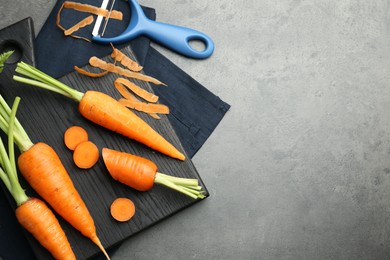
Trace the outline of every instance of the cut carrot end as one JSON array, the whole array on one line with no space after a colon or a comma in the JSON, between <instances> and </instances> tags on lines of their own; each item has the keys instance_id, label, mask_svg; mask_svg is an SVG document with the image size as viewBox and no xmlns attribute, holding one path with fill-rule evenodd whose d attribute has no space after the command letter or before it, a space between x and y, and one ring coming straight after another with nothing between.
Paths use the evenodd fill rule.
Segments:
<instances>
[{"instance_id":1,"label":"cut carrot end","mask_svg":"<svg viewBox=\"0 0 390 260\"><path fill-rule=\"evenodd\" d=\"M112 203L110 209L111 216L116 220L120 222L124 222L128 221L134 216L135 212L135 206L133 202L130 199L126 198L116 198Z\"/></svg>"},{"instance_id":2,"label":"cut carrot end","mask_svg":"<svg viewBox=\"0 0 390 260\"><path fill-rule=\"evenodd\" d=\"M99 158L99 151L97 147L93 142L89 141L85 141L76 146L74 150L73 157L74 163L75 161L76 166L82 169L88 169L94 166L97 162Z\"/></svg>"},{"instance_id":3,"label":"cut carrot end","mask_svg":"<svg viewBox=\"0 0 390 260\"><path fill-rule=\"evenodd\" d=\"M83 142L88 141L88 135L87 131L83 128L79 126L71 126L65 131L64 136L64 142L67 148L68 148L73 151L76 147L78 145Z\"/></svg>"}]
</instances>

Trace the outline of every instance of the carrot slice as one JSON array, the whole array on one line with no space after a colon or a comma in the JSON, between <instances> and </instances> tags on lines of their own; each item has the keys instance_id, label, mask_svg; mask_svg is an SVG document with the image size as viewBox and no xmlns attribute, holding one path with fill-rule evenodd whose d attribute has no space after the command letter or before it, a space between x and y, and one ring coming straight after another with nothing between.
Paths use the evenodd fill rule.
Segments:
<instances>
[{"instance_id":1,"label":"carrot slice","mask_svg":"<svg viewBox=\"0 0 390 260\"><path fill-rule=\"evenodd\" d=\"M108 63L105 61L95 56L94 56L90 58L89 63L91 66L99 68L103 70L106 70L123 76L132 78L144 81L153 83L157 85L165 85L165 84L158 80L154 78L138 72L130 71L132 70L122 68L112 63Z\"/></svg>"},{"instance_id":2,"label":"carrot slice","mask_svg":"<svg viewBox=\"0 0 390 260\"><path fill-rule=\"evenodd\" d=\"M134 216L135 212L135 206L133 202L129 199L127 198L116 198L112 203L110 207L110 212L112 217L116 220L122 222L128 221L129 220Z\"/></svg>"},{"instance_id":3,"label":"carrot slice","mask_svg":"<svg viewBox=\"0 0 390 260\"><path fill-rule=\"evenodd\" d=\"M99 151L97 147L93 142L89 141L85 141L77 145L74 151L73 155L73 159L76 165L77 166L82 169L88 169L95 165L97 162L99 158Z\"/></svg>"},{"instance_id":4,"label":"carrot slice","mask_svg":"<svg viewBox=\"0 0 390 260\"><path fill-rule=\"evenodd\" d=\"M123 98L118 100L120 103L129 108L135 109L142 112L149 113L169 114L169 108L165 105L161 104L157 104L145 103L144 102L125 99L123 99Z\"/></svg>"},{"instance_id":5,"label":"carrot slice","mask_svg":"<svg viewBox=\"0 0 390 260\"><path fill-rule=\"evenodd\" d=\"M144 68L141 66L135 61L130 58L118 49L116 48L111 44L112 48L113 48L113 52L111 53L111 57L117 60L124 66L133 71L138 72L142 70Z\"/></svg>"},{"instance_id":6,"label":"carrot slice","mask_svg":"<svg viewBox=\"0 0 390 260\"><path fill-rule=\"evenodd\" d=\"M69 150L74 150L78 144L79 144L82 142L88 141L88 135L87 131L83 128L79 126L71 126L65 131L64 136L64 142L67 148L71 149Z\"/></svg>"},{"instance_id":7,"label":"carrot slice","mask_svg":"<svg viewBox=\"0 0 390 260\"><path fill-rule=\"evenodd\" d=\"M70 28L64 31L64 33L66 36L70 35L79 30L79 29L84 27L93 23L94 19L92 15L90 15L79 22Z\"/></svg>"},{"instance_id":8,"label":"carrot slice","mask_svg":"<svg viewBox=\"0 0 390 260\"><path fill-rule=\"evenodd\" d=\"M150 92L149 92L144 89L143 89L132 82L126 79L122 78L117 78L114 82L114 84L115 86L120 85L124 85L138 96L147 101L150 102L154 103L157 102L159 97Z\"/></svg>"},{"instance_id":9,"label":"carrot slice","mask_svg":"<svg viewBox=\"0 0 390 260\"><path fill-rule=\"evenodd\" d=\"M95 77L95 78L104 76L108 74L108 71L104 71L100 73L96 73L90 72L78 67L79 66L74 66L74 68L78 73L91 77Z\"/></svg>"},{"instance_id":10,"label":"carrot slice","mask_svg":"<svg viewBox=\"0 0 390 260\"><path fill-rule=\"evenodd\" d=\"M112 10L112 11L110 15L109 10L97 7L92 5L69 1L65 1L63 4L64 8L66 8L73 9L77 11L89 13L91 14L104 16L106 18L121 20L123 19L123 15L121 11Z\"/></svg>"}]
</instances>

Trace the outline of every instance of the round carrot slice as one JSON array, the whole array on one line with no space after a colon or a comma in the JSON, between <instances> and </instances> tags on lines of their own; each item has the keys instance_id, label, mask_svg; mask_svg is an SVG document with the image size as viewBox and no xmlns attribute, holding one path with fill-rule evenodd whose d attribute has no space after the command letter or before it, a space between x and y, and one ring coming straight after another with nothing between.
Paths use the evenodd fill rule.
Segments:
<instances>
[{"instance_id":1,"label":"round carrot slice","mask_svg":"<svg viewBox=\"0 0 390 260\"><path fill-rule=\"evenodd\" d=\"M77 145L74 151L73 155L73 159L76 165L80 168L84 169L88 169L95 165L97 162L99 158L99 151L97 147L93 142L89 141L85 141Z\"/></svg>"},{"instance_id":2,"label":"round carrot slice","mask_svg":"<svg viewBox=\"0 0 390 260\"><path fill-rule=\"evenodd\" d=\"M135 206L133 202L130 199L126 198L116 198L112 203L110 208L111 216L116 220L122 222L128 221L129 220L134 216L135 212Z\"/></svg>"},{"instance_id":3,"label":"round carrot slice","mask_svg":"<svg viewBox=\"0 0 390 260\"><path fill-rule=\"evenodd\" d=\"M88 141L88 135L87 131L83 128L79 126L71 126L65 131L64 136L64 142L66 146L67 147L71 150L74 150L78 144L79 144L82 142Z\"/></svg>"}]
</instances>

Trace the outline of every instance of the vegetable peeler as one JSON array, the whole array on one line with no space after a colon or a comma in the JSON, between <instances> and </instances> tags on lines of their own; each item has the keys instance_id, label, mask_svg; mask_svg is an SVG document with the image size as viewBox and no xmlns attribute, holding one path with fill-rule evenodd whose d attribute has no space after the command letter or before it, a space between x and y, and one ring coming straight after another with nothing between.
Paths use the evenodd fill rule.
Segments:
<instances>
[{"instance_id":1,"label":"vegetable peeler","mask_svg":"<svg viewBox=\"0 0 390 260\"><path fill-rule=\"evenodd\" d=\"M92 40L98 43L105 44L120 44L131 40L139 36L143 35L160 44L178 53L191 58L202 59L209 57L214 52L214 44L211 38L201 32L188 28L165 23L154 21L146 17L141 7L136 0L127 0L130 6L131 14L130 21L128 26L123 33L115 37L107 38L102 38L107 25L110 15L105 20L104 26L100 27L104 16L98 16L92 34ZM190 44L191 41L198 41L203 42L205 48L200 51L194 49ZM109 0L103 0L101 8L106 9L108 4ZM113 0L110 7L109 14L111 13L115 0Z\"/></svg>"}]
</instances>

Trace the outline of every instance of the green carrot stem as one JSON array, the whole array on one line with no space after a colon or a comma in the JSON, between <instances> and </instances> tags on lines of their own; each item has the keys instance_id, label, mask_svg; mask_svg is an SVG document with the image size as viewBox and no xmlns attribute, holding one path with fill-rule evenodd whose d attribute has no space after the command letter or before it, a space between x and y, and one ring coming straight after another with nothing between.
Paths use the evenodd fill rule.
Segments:
<instances>
[{"instance_id":1,"label":"green carrot stem","mask_svg":"<svg viewBox=\"0 0 390 260\"><path fill-rule=\"evenodd\" d=\"M15 124L13 133L13 137L16 144L22 152L28 150L33 144L30 139L23 127L17 119L15 116ZM0 94L0 128L4 133L8 133L10 117L11 113L11 109L6 102L2 96Z\"/></svg>"},{"instance_id":2,"label":"green carrot stem","mask_svg":"<svg viewBox=\"0 0 390 260\"><path fill-rule=\"evenodd\" d=\"M10 117L8 129L7 134L8 132L8 155L3 142L0 138L0 152L2 167L2 173L0 173L1 178L15 200L18 206L28 200L28 197L19 182L16 167L14 149L14 137L13 133L15 120L16 111L21 98L17 97L14 102L11 112Z\"/></svg>"},{"instance_id":3,"label":"green carrot stem","mask_svg":"<svg viewBox=\"0 0 390 260\"><path fill-rule=\"evenodd\" d=\"M62 95L72 98L73 97L66 92L65 92L52 86L37 80L30 79L14 75L13 78L16 81L41 88L44 89L61 94Z\"/></svg>"},{"instance_id":4,"label":"green carrot stem","mask_svg":"<svg viewBox=\"0 0 390 260\"><path fill-rule=\"evenodd\" d=\"M158 172L159 175L164 177L164 178L169 180L178 185L195 186L199 185L198 184L198 180L196 179L184 178L176 177L169 175L168 175Z\"/></svg>"},{"instance_id":5,"label":"green carrot stem","mask_svg":"<svg viewBox=\"0 0 390 260\"><path fill-rule=\"evenodd\" d=\"M72 88L48 75L32 66L28 64L23 62L19 62L15 71L26 77L31 78L29 79L18 76L13 76L14 80L31 85L42 88L50 90L71 98L79 102L85 93L83 93ZM42 84L38 84L39 81ZM34 81L29 81L32 79Z\"/></svg>"},{"instance_id":6,"label":"green carrot stem","mask_svg":"<svg viewBox=\"0 0 390 260\"><path fill-rule=\"evenodd\" d=\"M204 197L203 192L195 190L193 190L189 188L173 182L168 178L166 178L167 175L159 173L157 173L154 181L155 183L160 184L175 190L184 194L194 199L200 198L203 199Z\"/></svg>"},{"instance_id":7,"label":"green carrot stem","mask_svg":"<svg viewBox=\"0 0 390 260\"><path fill-rule=\"evenodd\" d=\"M20 102L20 97L16 97L13 104L11 111L9 122L9 126L7 136L8 134L8 155L12 169L12 173L14 173L16 181L17 180L18 180L16 164L15 160L14 143L14 132L15 124L16 112Z\"/></svg>"},{"instance_id":8,"label":"green carrot stem","mask_svg":"<svg viewBox=\"0 0 390 260\"><path fill-rule=\"evenodd\" d=\"M12 187L9 179L7 174L6 174L2 168L0 168L0 178L3 182L7 189L11 192ZM0 164L3 165L3 163Z\"/></svg>"}]
</instances>

